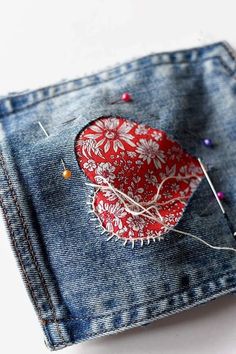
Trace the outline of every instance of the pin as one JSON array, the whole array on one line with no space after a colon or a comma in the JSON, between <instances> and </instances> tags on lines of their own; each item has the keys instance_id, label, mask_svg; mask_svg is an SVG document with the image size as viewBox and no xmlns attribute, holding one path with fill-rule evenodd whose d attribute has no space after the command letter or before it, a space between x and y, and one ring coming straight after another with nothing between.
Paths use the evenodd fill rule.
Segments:
<instances>
[{"instance_id":1,"label":"pin","mask_svg":"<svg viewBox=\"0 0 236 354\"><path fill-rule=\"evenodd\" d=\"M133 100L132 96L129 92L125 92L121 95L120 99L115 101L110 104L113 104L118 103L123 101L124 102L129 103L127 102L132 102Z\"/></svg>"},{"instance_id":2,"label":"pin","mask_svg":"<svg viewBox=\"0 0 236 354\"><path fill-rule=\"evenodd\" d=\"M207 138L202 138L200 135L184 128L183 131L188 134L201 141L203 145L207 148L212 148L214 147L214 143L211 138L205 137Z\"/></svg>"},{"instance_id":3,"label":"pin","mask_svg":"<svg viewBox=\"0 0 236 354\"><path fill-rule=\"evenodd\" d=\"M205 138L204 140L203 138L203 143L205 147L209 147L209 148L213 147L213 141L209 138Z\"/></svg>"},{"instance_id":4,"label":"pin","mask_svg":"<svg viewBox=\"0 0 236 354\"><path fill-rule=\"evenodd\" d=\"M204 174L214 195L221 210L224 216L225 217L229 227L234 237L236 237L236 232L235 232L232 224L222 204L221 200L225 199L224 198L224 194L223 192L219 192L217 193L213 184L209 176L205 167L200 158L198 158L199 163Z\"/></svg>"},{"instance_id":5,"label":"pin","mask_svg":"<svg viewBox=\"0 0 236 354\"><path fill-rule=\"evenodd\" d=\"M224 192L220 191L218 192L217 193L218 197L221 201L225 199L225 197Z\"/></svg>"},{"instance_id":6,"label":"pin","mask_svg":"<svg viewBox=\"0 0 236 354\"><path fill-rule=\"evenodd\" d=\"M61 159L62 167L63 165L63 170L62 175L65 180L70 179L72 176L72 172L68 169L66 167L65 163L63 159ZM49 134L48 133L40 121L38 121L38 123L40 127L44 133L46 137L49 137Z\"/></svg>"}]
</instances>

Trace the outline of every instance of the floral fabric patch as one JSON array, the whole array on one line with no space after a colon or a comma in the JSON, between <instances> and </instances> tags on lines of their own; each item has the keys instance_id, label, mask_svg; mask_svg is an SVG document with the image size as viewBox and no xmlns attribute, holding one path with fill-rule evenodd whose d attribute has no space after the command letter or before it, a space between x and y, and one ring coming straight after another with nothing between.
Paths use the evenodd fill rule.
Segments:
<instances>
[{"instance_id":1,"label":"floral fabric patch","mask_svg":"<svg viewBox=\"0 0 236 354\"><path fill-rule=\"evenodd\" d=\"M102 117L93 122L76 136L75 151L78 163L85 174L95 186L92 204L92 208L102 227L110 234L110 238L114 236L133 243L138 240L143 244L143 240L160 240L165 233L176 225L183 214L187 202L192 195L203 176L199 163L196 158L185 152L179 144L168 137L164 131L131 121L121 117Z\"/></svg>"}]
</instances>

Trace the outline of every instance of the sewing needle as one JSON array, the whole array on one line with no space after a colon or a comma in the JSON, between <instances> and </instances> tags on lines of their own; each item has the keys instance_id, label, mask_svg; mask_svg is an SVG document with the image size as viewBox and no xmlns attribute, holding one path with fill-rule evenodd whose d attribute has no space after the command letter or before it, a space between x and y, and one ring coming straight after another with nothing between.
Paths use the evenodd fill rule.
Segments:
<instances>
[{"instance_id":1,"label":"sewing needle","mask_svg":"<svg viewBox=\"0 0 236 354\"><path fill-rule=\"evenodd\" d=\"M232 224L218 196L214 186L204 165L200 158L198 158L199 163L204 174L214 195L222 212L228 223L228 225L234 237L236 237L236 233Z\"/></svg>"}]
</instances>

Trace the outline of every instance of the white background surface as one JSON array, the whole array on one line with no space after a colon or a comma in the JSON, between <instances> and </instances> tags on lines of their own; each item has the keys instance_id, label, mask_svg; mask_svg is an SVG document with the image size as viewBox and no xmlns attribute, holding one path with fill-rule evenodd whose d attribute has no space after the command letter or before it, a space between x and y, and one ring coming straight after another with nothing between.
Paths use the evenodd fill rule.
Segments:
<instances>
[{"instance_id":1,"label":"white background surface","mask_svg":"<svg viewBox=\"0 0 236 354\"><path fill-rule=\"evenodd\" d=\"M0 0L0 94L48 85L66 78L74 78L135 57L155 52L187 48L225 39L236 49L236 6L234 1L193 1L121 0L117 1L111 0L84 1L76 0L5 1ZM105 354L143 354L159 353L164 354L236 354L236 295L226 296L208 304L156 322L144 328L139 328L74 346L67 349L63 349L62 353ZM2 221L0 221L0 277L1 281L0 296L0 331L1 353L43 354L48 352L43 342L42 332L23 285Z\"/></svg>"}]
</instances>

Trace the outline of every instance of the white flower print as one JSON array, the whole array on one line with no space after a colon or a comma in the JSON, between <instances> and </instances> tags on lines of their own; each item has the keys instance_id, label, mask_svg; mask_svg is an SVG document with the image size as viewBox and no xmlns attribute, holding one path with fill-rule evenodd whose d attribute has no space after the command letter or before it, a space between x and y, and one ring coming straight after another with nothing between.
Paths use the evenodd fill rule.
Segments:
<instances>
[{"instance_id":1,"label":"white flower print","mask_svg":"<svg viewBox=\"0 0 236 354\"><path fill-rule=\"evenodd\" d=\"M163 163L165 162L164 155L163 151L159 149L159 147L158 143L152 140L140 139L140 140L138 144L137 151L139 154L139 158L143 159L143 161L147 161L148 165L153 160L154 163L156 168L161 168L161 163Z\"/></svg>"},{"instance_id":2,"label":"white flower print","mask_svg":"<svg viewBox=\"0 0 236 354\"><path fill-rule=\"evenodd\" d=\"M181 168L179 170L179 176L186 175L188 175L188 167L185 165L181 166Z\"/></svg>"},{"instance_id":3,"label":"white flower print","mask_svg":"<svg viewBox=\"0 0 236 354\"><path fill-rule=\"evenodd\" d=\"M129 230L128 234L130 239L132 239L133 238L135 234L133 230Z\"/></svg>"},{"instance_id":4,"label":"white flower print","mask_svg":"<svg viewBox=\"0 0 236 354\"><path fill-rule=\"evenodd\" d=\"M169 192L171 191L166 190L166 191L162 193L162 196L168 199L172 197L172 193Z\"/></svg>"},{"instance_id":5,"label":"white flower print","mask_svg":"<svg viewBox=\"0 0 236 354\"><path fill-rule=\"evenodd\" d=\"M90 170L88 171L92 171L96 168L96 164L94 160L90 159L86 162L85 162L83 166L84 168Z\"/></svg>"},{"instance_id":6,"label":"white flower print","mask_svg":"<svg viewBox=\"0 0 236 354\"><path fill-rule=\"evenodd\" d=\"M116 227L117 225L119 229L122 229L122 223L121 218L125 217L127 214L124 207L121 207L121 206L118 202L114 205L110 205L109 211L114 217L114 224Z\"/></svg>"},{"instance_id":7,"label":"white flower print","mask_svg":"<svg viewBox=\"0 0 236 354\"><path fill-rule=\"evenodd\" d=\"M136 152L132 151L128 151L127 154L128 156L132 158L136 156Z\"/></svg>"},{"instance_id":8,"label":"white flower print","mask_svg":"<svg viewBox=\"0 0 236 354\"><path fill-rule=\"evenodd\" d=\"M108 232L112 233L114 232L113 223L113 219L111 215L106 215L105 224L105 226Z\"/></svg>"},{"instance_id":9,"label":"white flower print","mask_svg":"<svg viewBox=\"0 0 236 354\"><path fill-rule=\"evenodd\" d=\"M134 183L137 184L141 181L141 177L139 176L134 176L132 180L134 181L131 183L133 186L134 188Z\"/></svg>"},{"instance_id":10,"label":"white flower print","mask_svg":"<svg viewBox=\"0 0 236 354\"><path fill-rule=\"evenodd\" d=\"M146 125L141 124L136 128L135 133L135 134L139 135L143 135L147 134L148 130L145 126Z\"/></svg>"},{"instance_id":11,"label":"white flower print","mask_svg":"<svg viewBox=\"0 0 236 354\"><path fill-rule=\"evenodd\" d=\"M124 207L120 207L122 206L117 202L116 204L111 204L105 203L101 200L98 205L97 209L100 214L103 215L104 219L106 223L106 227L108 231L113 232L114 230L114 226L116 226L121 230L123 225L121 219L125 217L127 214Z\"/></svg>"},{"instance_id":12,"label":"white flower print","mask_svg":"<svg viewBox=\"0 0 236 354\"><path fill-rule=\"evenodd\" d=\"M161 230L161 231L158 232L153 230L147 230L147 234L148 238L157 238L159 242L160 241L164 239L162 236L161 237L163 231L163 227Z\"/></svg>"},{"instance_id":13,"label":"white flower print","mask_svg":"<svg viewBox=\"0 0 236 354\"><path fill-rule=\"evenodd\" d=\"M98 120L89 128L95 133L86 134L85 137L91 139L95 139L97 142L97 148L103 144L104 144L104 152L107 153L113 146L113 150L116 152L120 149L125 150L124 142L133 147L136 145L132 142L133 136L129 133L133 126L132 124L127 124L127 122L124 122L119 126L120 123L118 119L107 118L102 120Z\"/></svg>"},{"instance_id":14,"label":"white flower print","mask_svg":"<svg viewBox=\"0 0 236 354\"><path fill-rule=\"evenodd\" d=\"M131 181L130 184L127 189L127 195L137 202L140 202L143 196L139 195L144 193L144 188L140 187L138 187L138 183L141 181L141 177L139 176L134 176Z\"/></svg>"},{"instance_id":15,"label":"white flower print","mask_svg":"<svg viewBox=\"0 0 236 354\"><path fill-rule=\"evenodd\" d=\"M116 232L116 235L120 237L122 237L127 231L127 227L125 226L123 227L119 230Z\"/></svg>"},{"instance_id":16,"label":"white flower print","mask_svg":"<svg viewBox=\"0 0 236 354\"><path fill-rule=\"evenodd\" d=\"M137 163L135 164L139 166L143 165L143 161L139 160L138 160L134 163Z\"/></svg>"},{"instance_id":17,"label":"white flower print","mask_svg":"<svg viewBox=\"0 0 236 354\"><path fill-rule=\"evenodd\" d=\"M130 228L134 231L142 231L145 225L145 221L141 216L133 215L135 216L131 216L127 219L127 223L128 223Z\"/></svg>"},{"instance_id":18,"label":"white flower print","mask_svg":"<svg viewBox=\"0 0 236 354\"><path fill-rule=\"evenodd\" d=\"M154 176L154 171L150 170L149 169L145 175L145 178L146 182L153 185L157 185L157 179L155 175Z\"/></svg>"},{"instance_id":19,"label":"white flower print","mask_svg":"<svg viewBox=\"0 0 236 354\"><path fill-rule=\"evenodd\" d=\"M175 160L180 161L183 153L183 149L182 151L181 147L173 145L169 150L168 148L167 154L169 159L172 160L177 159Z\"/></svg>"},{"instance_id":20,"label":"white flower print","mask_svg":"<svg viewBox=\"0 0 236 354\"><path fill-rule=\"evenodd\" d=\"M162 139L163 135L163 133L162 132L154 131L153 130L152 137L157 141L158 141Z\"/></svg>"},{"instance_id":21,"label":"white flower print","mask_svg":"<svg viewBox=\"0 0 236 354\"><path fill-rule=\"evenodd\" d=\"M166 225L171 225L173 223L178 221L178 218L174 215L176 214L169 214L164 217L164 221Z\"/></svg>"},{"instance_id":22,"label":"white flower print","mask_svg":"<svg viewBox=\"0 0 236 354\"><path fill-rule=\"evenodd\" d=\"M179 193L181 198L182 197L186 197L189 193L189 187L185 188L185 190L181 190Z\"/></svg>"},{"instance_id":23,"label":"white flower print","mask_svg":"<svg viewBox=\"0 0 236 354\"><path fill-rule=\"evenodd\" d=\"M200 166L197 166L193 163L191 163L188 169L189 174L201 174L202 172L202 170Z\"/></svg>"},{"instance_id":24,"label":"white flower print","mask_svg":"<svg viewBox=\"0 0 236 354\"><path fill-rule=\"evenodd\" d=\"M125 171L120 171L119 173L118 171L117 177L117 181L121 182L120 183L120 188L124 185L128 183L129 179L128 178L125 174Z\"/></svg>"},{"instance_id":25,"label":"white flower print","mask_svg":"<svg viewBox=\"0 0 236 354\"><path fill-rule=\"evenodd\" d=\"M160 176L163 181L166 177L168 177L175 176L176 172L176 165L174 165L170 167L168 167L168 164L165 169L165 172L164 173L160 173Z\"/></svg>"},{"instance_id":26,"label":"white flower print","mask_svg":"<svg viewBox=\"0 0 236 354\"><path fill-rule=\"evenodd\" d=\"M95 178L98 184L104 183L104 179L105 179L109 182L113 181L115 178L116 177L114 173L113 172L115 171L115 167L110 164L112 163L107 162L105 163L100 163L97 168L95 172L96 172L96 174ZM104 178L101 178L102 177Z\"/></svg>"},{"instance_id":27,"label":"white flower print","mask_svg":"<svg viewBox=\"0 0 236 354\"><path fill-rule=\"evenodd\" d=\"M103 202L103 201L104 200L100 201L97 207L97 210L105 224L105 227L107 231L113 233L114 230L113 225L113 217L108 213L109 205L109 204Z\"/></svg>"},{"instance_id":28,"label":"white flower print","mask_svg":"<svg viewBox=\"0 0 236 354\"><path fill-rule=\"evenodd\" d=\"M77 161L85 174L94 184L94 195L92 201L92 210L98 219L101 227L110 234L109 239L115 237L124 240L124 245L132 243L132 248L137 240L141 245L162 239L163 235L176 225L183 213L191 195L203 176L200 166L196 158L187 154L177 142L171 140L165 132L157 129L136 123L130 123L124 118L119 117L115 118L110 117L96 120L81 132L76 142ZM144 208L148 208L149 214L144 213Z\"/></svg>"},{"instance_id":29,"label":"white flower print","mask_svg":"<svg viewBox=\"0 0 236 354\"><path fill-rule=\"evenodd\" d=\"M98 213L103 213L105 211L104 207L104 203L102 199L98 204L97 209Z\"/></svg>"},{"instance_id":30,"label":"white flower print","mask_svg":"<svg viewBox=\"0 0 236 354\"><path fill-rule=\"evenodd\" d=\"M107 190L104 194L104 195L107 199L109 201L113 201L117 199L117 197L115 193L113 191Z\"/></svg>"},{"instance_id":31,"label":"white flower print","mask_svg":"<svg viewBox=\"0 0 236 354\"><path fill-rule=\"evenodd\" d=\"M171 191L174 193L177 193L180 189L180 185L176 182L174 182L173 184L172 182L170 189L171 187Z\"/></svg>"},{"instance_id":32,"label":"white flower print","mask_svg":"<svg viewBox=\"0 0 236 354\"><path fill-rule=\"evenodd\" d=\"M101 156L99 157L105 158L102 155L100 150L98 146L96 141L93 139L89 139L91 140L80 140L77 145L78 146L82 146L82 155L86 157L87 158L91 157L92 152L96 155Z\"/></svg>"},{"instance_id":33,"label":"white flower print","mask_svg":"<svg viewBox=\"0 0 236 354\"><path fill-rule=\"evenodd\" d=\"M130 186L128 186L128 188L127 195L131 198L137 202L140 202L142 198L141 195L137 194L137 193L141 193L141 194L145 191L144 190L143 188L139 188L136 190L135 188L135 192L134 192L132 187Z\"/></svg>"},{"instance_id":34,"label":"white flower print","mask_svg":"<svg viewBox=\"0 0 236 354\"><path fill-rule=\"evenodd\" d=\"M195 190L196 190L199 183L200 182L196 179L191 179L189 184L189 188L192 194Z\"/></svg>"}]
</instances>

